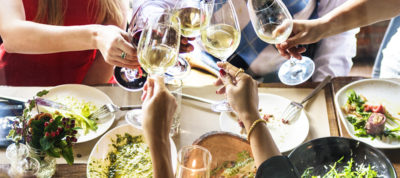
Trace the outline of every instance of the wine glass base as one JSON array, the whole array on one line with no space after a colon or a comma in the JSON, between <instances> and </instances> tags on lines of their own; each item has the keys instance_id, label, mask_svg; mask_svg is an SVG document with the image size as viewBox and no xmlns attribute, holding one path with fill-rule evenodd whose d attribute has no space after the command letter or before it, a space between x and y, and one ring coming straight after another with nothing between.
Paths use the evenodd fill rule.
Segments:
<instances>
[{"instance_id":1,"label":"wine glass base","mask_svg":"<svg viewBox=\"0 0 400 178\"><path fill-rule=\"evenodd\" d=\"M291 61L287 61L283 63L279 70L278 75L281 82L287 85L297 85L305 82L311 77L314 72L315 68L315 65L313 61L309 58L303 55L301 60L296 60L296 61L293 65Z\"/></svg>"},{"instance_id":2,"label":"wine glass base","mask_svg":"<svg viewBox=\"0 0 400 178\"><path fill-rule=\"evenodd\" d=\"M220 101L211 105L211 109L215 112L232 112L233 110L226 99L221 101Z\"/></svg>"},{"instance_id":3,"label":"wine glass base","mask_svg":"<svg viewBox=\"0 0 400 178\"><path fill-rule=\"evenodd\" d=\"M114 71L114 77L118 85L128 91L132 91L133 92L142 90L143 87L147 79L147 74L142 68L138 69L129 69L115 66Z\"/></svg>"},{"instance_id":4,"label":"wine glass base","mask_svg":"<svg viewBox=\"0 0 400 178\"><path fill-rule=\"evenodd\" d=\"M131 110L127 112L125 116L125 120L131 125L135 127L135 128L142 129L142 120L143 122L142 115L142 110L140 109L133 109L135 110Z\"/></svg>"},{"instance_id":5,"label":"wine glass base","mask_svg":"<svg viewBox=\"0 0 400 178\"><path fill-rule=\"evenodd\" d=\"M190 73L191 69L191 67L189 63L185 58L186 55L188 55L188 54L182 55L182 54L178 56L177 61L175 65L168 68L165 74L167 77L171 77L179 79L181 79L185 77Z\"/></svg>"}]
</instances>

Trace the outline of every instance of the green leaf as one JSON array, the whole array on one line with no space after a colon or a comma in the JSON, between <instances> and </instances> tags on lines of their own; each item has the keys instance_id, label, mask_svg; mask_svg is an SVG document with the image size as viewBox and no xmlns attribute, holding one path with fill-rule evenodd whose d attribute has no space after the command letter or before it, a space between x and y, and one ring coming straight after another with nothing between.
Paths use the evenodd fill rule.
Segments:
<instances>
[{"instance_id":1,"label":"green leaf","mask_svg":"<svg viewBox=\"0 0 400 178\"><path fill-rule=\"evenodd\" d=\"M59 158L61 155L61 151L63 151L59 148L56 147L52 148L46 151L47 154L53 157Z\"/></svg>"},{"instance_id":2,"label":"green leaf","mask_svg":"<svg viewBox=\"0 0 400 178\"><path fill-rule=\"evenodd\" d=\"M36 96L41 97L49 93L49 91L47 90L41 90L43 91L39 91L36 95Z\"/></svg>"},{"instance_id":3,"label":"green leaf","mask_svg":"<svg viewBox=\"0 0 400 178\"><path fill-rule=\"evenodd\" d=\"M52 142L47 139L46 137L42 137L40 140L40 143L42 150L46 151L50 149L52 146Z\"/></svg>"},{"instance_id":4,"label":"green leaf","mask_svg":"<svg viewBox=\"0 0 400 178\"><path fill-rule=\"evenodd\" d=\"M62 147L62 155L69 165L72 165L74 161L73 151L71 146L66 146L68 147Z\"/></svg>"}]
</instances>

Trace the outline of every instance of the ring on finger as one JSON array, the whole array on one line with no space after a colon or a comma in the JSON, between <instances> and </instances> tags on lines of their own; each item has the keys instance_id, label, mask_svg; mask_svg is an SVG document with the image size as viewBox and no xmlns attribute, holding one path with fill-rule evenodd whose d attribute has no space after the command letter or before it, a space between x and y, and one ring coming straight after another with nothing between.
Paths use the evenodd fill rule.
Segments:
<instances>
[{"instance_id":1,"label":"ring on finger","mask_svg":"<svg viewBox=\"0 0 400 178\"><path fill-rule=\"evenodd\" d=\"M124 59L125 59L125 58L127 54L126 52L125 54L124 50L121 54L121 58Z\"/></svg>"},{"instance_id":2,"label":"ring on finger","mask_svg":"<svg viewBox=\"0 0 400 178\"><path fill-rule=\"evenodd\" d=\"M240 73L244 72L245 71L241 68L239 68L239 70L235 73L234 77L236 78L239 74Z\"/></svg>"}]
</instances>

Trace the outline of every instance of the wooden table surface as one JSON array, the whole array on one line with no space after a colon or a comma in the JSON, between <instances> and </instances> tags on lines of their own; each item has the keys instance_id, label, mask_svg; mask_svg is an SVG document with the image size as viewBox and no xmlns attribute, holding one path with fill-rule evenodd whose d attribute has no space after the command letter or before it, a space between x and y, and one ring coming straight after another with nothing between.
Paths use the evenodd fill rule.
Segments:
<instances>
[{"instance_id":1,"label":"wooden table surface","mask_svg":"<svg viewBox=\"0 0 400 178\"><path fill-rule=\"evenodd\" d=\"M356 81L364 78L361 77L337 77L339 78L334 78L331 83L332 91L332 96L335 96L335 93L344 86L354 81ZM400 174L400 149L381 149L383 152L389 159L392 163L398 175ZM337 122L339 133L340 136L349 138L351 137L347 131L345 127L338 116L338 115L336 117L337 119L336 123ZM339 113L335 112L335 115Z\"/></svg>"},{"instance_id":2,"label":"wooden table surface","mask_svg":"<svg viewBox=\"0 0 400 178\"><path fill-rule=\"evenodd\" d=\"M336 111L334 107L334 94L342 87L350 82L358 80L363 78L357 77L340 77L338 78L334 78L331 83L327 85L324 89L329 122L330 132L330 136L339 136L350 137L342 124L340 123L340 119L338 119ZM86 177L86 164L75 164L71 166L64 164L58 164L54 177L78 177ZM400 149L394 150L382 150L389 158L392 162L398 174L400 171ZM283 88L315 88L318 83L307 83L296 86L288 86L278 83L272 83L268 84L264 83L259 85L260 87ZM7 169L10 165L0 165L0 169Z\"/></svg>"}]
</instances>

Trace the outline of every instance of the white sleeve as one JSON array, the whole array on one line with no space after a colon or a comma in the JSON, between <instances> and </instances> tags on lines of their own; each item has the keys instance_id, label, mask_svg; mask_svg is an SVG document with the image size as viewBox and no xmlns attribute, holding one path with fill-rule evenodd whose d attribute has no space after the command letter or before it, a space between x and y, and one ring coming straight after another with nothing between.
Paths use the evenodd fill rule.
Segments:
<instances>
[{"instance_id":1,"label":"white sleeve","mask_svg":"<svg viewBox=\"0 0 400 178\"><path fill-rule=\"evenodd\" d=\"M345 76L349 73L352 66L352 59L356 54L357 40L355 36L359 31L359 27L327 38L322 39L319 43L315 54L314 55L314 60L316 69L312 77L313 81L322 81L326 75L336 76ZM319 17L321 17L336 7L341 5L346 0L321 0L320 2L318 11Z\"/></svg>"}]
</instances>

